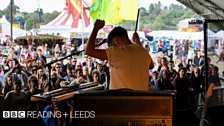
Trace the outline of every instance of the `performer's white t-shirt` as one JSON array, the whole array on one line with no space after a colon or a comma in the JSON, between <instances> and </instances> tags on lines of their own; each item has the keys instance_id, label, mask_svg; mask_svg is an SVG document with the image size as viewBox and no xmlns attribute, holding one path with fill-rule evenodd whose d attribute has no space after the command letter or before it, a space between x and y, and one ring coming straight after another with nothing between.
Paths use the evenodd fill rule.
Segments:
<instances>
[{"instance_id":1,"label":"performer's white t-shirt","mask_svg":"<svg viewBox=\"0 0 224 126\"><path fill-rule=\"evenodd\" d=\"M148 91L149 89L149 66L152 61L151 57L147 51L142 47L138 45L134 44L130 44L130 45L120 47L110 48L106 49L106 51L109 63L111 69L110 76L110 89L119 89L126 88L136 90L141 90Z\"/></svg>"}]
</instances>

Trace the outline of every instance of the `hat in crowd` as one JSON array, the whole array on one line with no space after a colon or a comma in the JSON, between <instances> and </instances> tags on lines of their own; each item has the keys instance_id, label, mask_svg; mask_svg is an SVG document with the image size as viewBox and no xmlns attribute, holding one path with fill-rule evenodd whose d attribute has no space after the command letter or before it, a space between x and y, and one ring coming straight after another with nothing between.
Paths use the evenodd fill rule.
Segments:
<instances>
[{"instance_id":1,"label":"hat in crowd","mask_svg":"<svg viewBox=\"0 0 224 126\"><path fill-rule=\"evenodd\" d=\"M36 50L43 50L41 46L40 46L36 48L38 49Z\"/></svg>"},{"instance_id":2,"label":"hat in crowd","mask_svg":"<svg viewBox=\"0 0 224 126\"><path fill-rule=\"evenodd\" d=\"M186 57L184 56L183 55L182 60L186 60Z\"/></svg>"}]
</instances>

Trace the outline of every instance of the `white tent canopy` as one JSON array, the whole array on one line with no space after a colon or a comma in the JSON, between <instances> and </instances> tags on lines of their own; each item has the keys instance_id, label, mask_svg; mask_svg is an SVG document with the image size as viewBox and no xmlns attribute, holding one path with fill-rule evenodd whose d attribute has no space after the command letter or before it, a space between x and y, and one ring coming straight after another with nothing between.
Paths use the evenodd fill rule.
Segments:
<instances>
[{"instance_id":1,"label":"white tent canopy","mask_svg":"<svg viewBox=\"0 0 224 126\"><path fill-rule=\"evenodd\" d=\"M148 35L153 36L154 40L159 39L163 37L165 37L173 39L182 39L197 40L203 40L203 32L182 32L178 31L166 30L161 30L157 31L153 31L149 33L148 34Z\"/></svg>"},{"instance_id":2,"label":"white tent canopy","mask_svg":"<svg viewBox=\"0 0 224 126\"><path fill-rule=\"evenodd\" d=\"M11 30L10 32L11 27L10 23L8 21L4 15L3 15L1 19L0 20L0 33L3 37L6 36L10 36L11 34ZM27 31L24 30L19 28L13 27L13 38L17 38L17 37L26 35Z\"/></svg>"},{"instance_id":3,"label":"white tent canopy","mask_svg":"<svg viewBox=\"0 0 224 126\"><path fill-rule=\"evenodd\" d=\"M218 32L217 31L216 36L219 37L217 38L224 39L224 31L222 30Z\"/></svg>"},{"instance_id":4,"label":"white tent canopy","mask_svg":"<svg viewBox=\"0 0 224 126\"><path fill-rule=\"evenodd\" d=\"M208 28L207 35L208 39L210 39L217 40L223 38L217 34L218 33L215 33L209 29Z\"/></svg>"}]
</instances>

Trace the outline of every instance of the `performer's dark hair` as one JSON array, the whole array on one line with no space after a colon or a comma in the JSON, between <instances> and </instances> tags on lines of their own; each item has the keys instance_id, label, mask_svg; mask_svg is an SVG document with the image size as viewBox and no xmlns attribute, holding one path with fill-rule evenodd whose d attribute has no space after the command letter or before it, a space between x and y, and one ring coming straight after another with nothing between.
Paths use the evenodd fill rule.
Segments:
<instances>
[{"instance_id":1,"label":"performer's dark hair","mask_svg":"<svg viewBox=\"0 0 224 126\"><path fill-rule=\"evenodd\" d=\"M129 39L127 30L122 27L118 26L119 27L115 27L109 34L107 40L109 45L112 45L112 39L115 37L126 37L124 38Z\"/></svg>"}]
</instances>

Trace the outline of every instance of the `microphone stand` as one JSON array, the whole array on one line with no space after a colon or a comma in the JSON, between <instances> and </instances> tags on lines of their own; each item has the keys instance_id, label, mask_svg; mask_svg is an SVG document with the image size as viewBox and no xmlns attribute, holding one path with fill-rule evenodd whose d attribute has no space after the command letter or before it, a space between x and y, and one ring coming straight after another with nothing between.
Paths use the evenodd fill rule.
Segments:
<instances>
[{"instance_id":1,"label":"microphone stand","mask_svg":"<svg viewBox=\"0 0 224 126\"><path fill-rule=\"evenodd\" d=\"M46 64L43 66L44 68L47 67L48 67L49 81L50 83L51 81L51 65L55 63L56 62L66 59L69 57L73 56L74 55L78 55L84 51L86 50L80 50L82 51L78 51L64 57L56 60L51 61L50 63ZM35 71L42 68L42 67L38 67L38 68L32 70L36 70Z\"/></svg>"}]
</instances>

